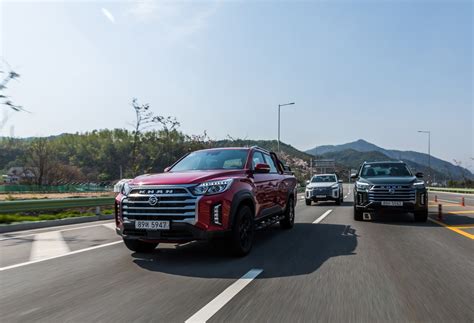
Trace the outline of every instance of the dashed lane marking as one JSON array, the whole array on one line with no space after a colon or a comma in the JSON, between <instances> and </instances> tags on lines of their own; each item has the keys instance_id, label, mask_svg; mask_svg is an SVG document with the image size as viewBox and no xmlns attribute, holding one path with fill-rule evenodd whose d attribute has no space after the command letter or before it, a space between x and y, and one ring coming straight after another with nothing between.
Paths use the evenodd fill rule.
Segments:
<instances>
[{"instance_id":1,"label":"dashed lane marking","mask_svg":"<svg viewBox=\"0 0 474 323\"><path fill-rule=\"evenodd\" d=\"M36 230L47 230L53 228L57 228L57 230L42 232L35 232L27 234L15 235L13 234L15 233L10 233L13 235L9 236L7 234L0 238L0 241L15 239L18 239L35 235L50 232L63 232L82 229L87 228L95 227L104 225L102 224L104 223L99 223L97 224L82 226L68 228L64 228L65 226L52 227L40 229L33 229ZM59 229L62 228L64 229Z\"/></svg>"},{"instance_id":2,"label":"dashed lane marking","mask_svg":"<svg viewBox=\"0 0 474 323\"><path fill-rule=\"evenodd\" d=\"M77 254L88 251L106 247L117 244L122 243L124 243L120 240L121 241L117 241L109 243L91 247L74 251L64 254L36 260L26 262L8 266L0 268L0 271L3 271L16 268L25 266L49 260L67 256Z\"/></svg>"},{"instance_id":3,"label":"dashed lane marking","mask_svg":"<svg viewBox=\"0 0 474 323\"><path fill-rule=\"evenodd\" d=\"M319 223L332 212L332 209L331 209L327 211L314 221L313 224L317 224Z\"/></svg>"},{"instance_id":4,"label":"dashed lane marking","mask_svg":"<svg viewBox=\"0 0 474 323\"><path fill-rule=\"evenodd\" d=\"M34 261L63 255L70 252L69 248L60 232L58 231L54 231L37 234L35 235L34 240L32 246L30 257L30 261Z\"/></svg>"},{"instance_id":5,"label":"dashed lane marking","mask_svg":"<svg viewBox=\"0 0 474 323\"><path fill-rule=\"evenodd\" d=\"M113 230L114 231L116 230L116 226L115 222L110 223L102 224L103 226Z\"/></svg>"},{"instance_id":6,"label":"dashed lane marking","mask_svg":"<svg viewBox=\"0 0 474 323\"><path fill-rule=\"evenodd\" d=\"M226 304L252 281L259 275L264 271L261 269L252 269L244 275L206 305L187 320L186 319L185 323L196 322L206 322Z\"/></svg>"}]
</instances>

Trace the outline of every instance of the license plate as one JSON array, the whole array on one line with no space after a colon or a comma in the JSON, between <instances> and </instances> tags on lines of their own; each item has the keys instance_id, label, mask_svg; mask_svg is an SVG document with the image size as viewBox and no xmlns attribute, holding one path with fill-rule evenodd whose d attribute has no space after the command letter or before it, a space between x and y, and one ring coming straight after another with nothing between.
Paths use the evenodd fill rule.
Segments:
<instances>
[{"instance_id":1,"label":"license plate","mask_svg":"<svg viewBox=\"0 0 474 323\"><path fill-rule=\"evenodd\" d=\"M381 204L383 206L403 206L403 202L401 201L382 201Z\"/></svg>"},{"instance_id":2,"label":"license plate","mask_svg":"<svg viewBox=\"0 0 474 323\"><path fill-rule=\"evenodd\" d=\"M168 221L148 221L139 220L135 221L135 229L152 230L156 230L154 231L161 230L169 230L170 228L170 222Z\"/></svg>"},{"instance_id":3,"label":"license plate","mask_svg":"<svg viewBox=\"0 0 474 323\"><path fill-rule=\"evenodd\" d=\"M326 198L326 195L316 195L316 198Z\"/></svg>"}]
</instances>

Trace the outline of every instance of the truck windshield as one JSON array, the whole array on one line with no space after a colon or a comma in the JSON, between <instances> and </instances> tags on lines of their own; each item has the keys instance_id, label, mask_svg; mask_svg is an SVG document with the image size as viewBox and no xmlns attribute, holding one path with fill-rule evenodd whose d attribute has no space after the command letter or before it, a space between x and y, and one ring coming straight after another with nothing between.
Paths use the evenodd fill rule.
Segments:
<instances>
[{"instance_id":1,"label":"truck windshield","mask_svg":"<svg viewBox=\"0 0 474 323\"><path fill-rule=\"evenodd\" d=\"M175 172L194 170L207 170L230 169L244 169L248 154L248 149L222 149L220 150L208 150L192 152L176 164L170 171Z\"/></svg>"},{"instance_id":2,"label":"truck windshield","mask_svg":"<svg viewBox=\"0 0 474 323\"><path fill-rule=\"evenodd\" d=\"M368 164L363 166L362 173L362 177L396 177L413 176L409 170L405 164L395 163L381 163L379 164Z\"/></svg>"},{"instance_id":3,"label":"truck windshield","mask_svg":"<svg viewBox=\"0 0 474 323\"><path fill-rule=\"evenodd\" d=\"M333 175L326 175L324 176L315 176L312 178L312 182L314 183L329 182L336 182L336 177Z\"/></svg>"}]
</instances>

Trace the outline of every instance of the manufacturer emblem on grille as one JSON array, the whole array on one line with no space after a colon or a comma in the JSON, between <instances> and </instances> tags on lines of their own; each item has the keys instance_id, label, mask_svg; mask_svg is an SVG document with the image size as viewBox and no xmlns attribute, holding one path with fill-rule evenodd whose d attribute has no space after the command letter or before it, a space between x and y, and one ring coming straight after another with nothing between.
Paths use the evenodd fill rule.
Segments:
<instances>
[{"instance_id":1,"label":"manufacturer emblem on grille","mask_svg":"<svg viewBox=\"0 0 474 323\"><path fill-rule=\"evenodd\" d=\"M394 193L395 195L395 189L394 188L390 188L388 191L389 193L393 195Z\"/></svg>"},{"instance_id":2,"label":"manufacturer emblem on grille","mask_svg":"<svg viewBox=\"0 0 474 323\"><path fill-rule=\"evenodd\" d=\"M148 201L149 205L154 206L158 204L159 200L159 198L155 195L153 195L149 197Z\"/></svg>"}]
</instances>

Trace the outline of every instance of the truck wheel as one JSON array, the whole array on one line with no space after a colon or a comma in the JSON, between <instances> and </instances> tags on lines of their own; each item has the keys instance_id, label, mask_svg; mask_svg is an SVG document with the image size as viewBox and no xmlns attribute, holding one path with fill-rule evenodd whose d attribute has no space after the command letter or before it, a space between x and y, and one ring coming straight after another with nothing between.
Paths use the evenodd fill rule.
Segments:
<instances>
[{"instance_id":1,"label":"truck wheel","mask_svg":"<svg viewBox=\"0 0 474 323\"><path fill-rule=\"evenodd\" d=\"M130 250L136 252L151 252L157 247L158 243L145 242L140 240L134 239L126 239L124 238L123 240L126 247Z\"/></svg>"},{"instance_id":2,"label":"truck wheel","mask_svg":"<svg viewBox=\"0 0 474 323\"><path fill-rule=\"evenodd\" d=\"M312 203L311 199L305 199L305 202L307 206L311 206L311 201Z\"/></svg>"},{"instance_id":3,"label":"truck wheel","mask_svg":"<svg viewBox=\"0 0 474 323\"><path fill-rule=\"evenodd\" d=\"M428 217L428 211L426 208L425 210L417 211L414 212L415 223L416 222L426 222Z\"/></svg>"},{"instance_id":4,"label":"truck wheel","mask_svg":"<svg viewBox=\"0 0 474 323\"><path fill-rule=\"evenodd\" d=\"M247 255L250 251L252 247L253 242L254 226L253 215L251 209L245 205L241 207L236 215L235 221L230 238L230 242L233 253L237 256L243 256Z\"/></svg>"},{"instance_id":5,"label":"truck wheel","mask_svg":"<svg viewBox=\"0 0 474 323\"><path fill-rule=\"evenodd\" d=\"M295 207L293 198L290 198L287 203L287 207L284 213L284 219L280 220L280 227L284 229L291 229L294 225L295 211Z\"/></svg>"},{"instance_id":6,"label":"truck wheel","mask_svg":"<svg viewBox=\"0 0 474 323\"><path fill-rule=\"evenodd\" d=\"M357 221L362 221L363 219L363 215L362 211L357 210L354 206L354 220Z\"/></svg>"},{"instance_id":7,"label":"truck wheel","mask_svg":"<svg viewBox=\"0 0 474 323\"><path fill-rule=\"evenodd\" d=\"M336 205L341 205L342 203L342 198L338 198L335 202L336 202Z\"/></svg>"}]
</instances>

